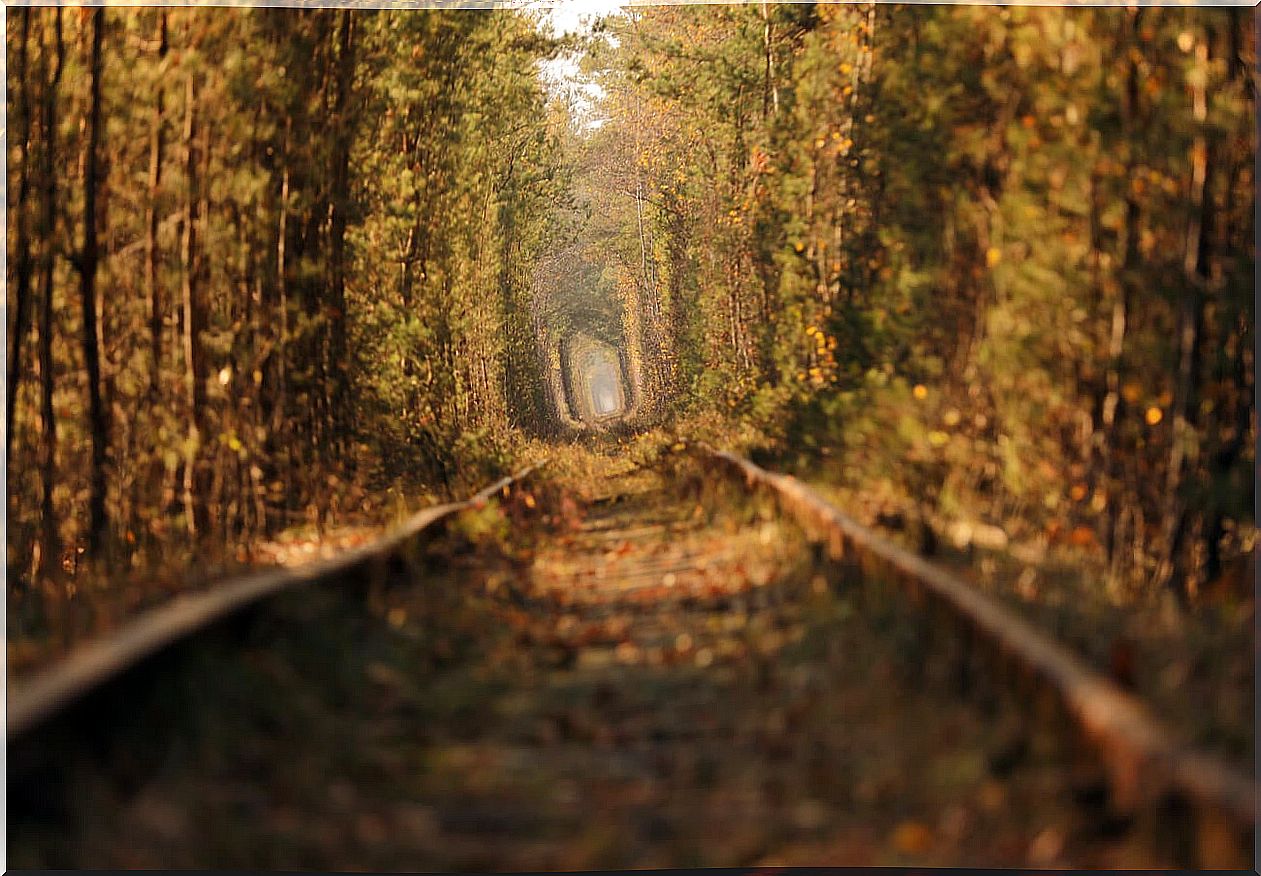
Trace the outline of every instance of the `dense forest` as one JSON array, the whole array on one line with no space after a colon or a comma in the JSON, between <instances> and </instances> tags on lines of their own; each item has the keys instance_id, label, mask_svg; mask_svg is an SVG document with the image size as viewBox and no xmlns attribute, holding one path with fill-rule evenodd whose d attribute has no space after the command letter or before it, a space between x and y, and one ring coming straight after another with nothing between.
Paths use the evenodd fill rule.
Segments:
<instances>
[{"instance_id":1,"label":"dense forest","mask_svg":"<svg viewBox=\"0 0 1261 876\"><path fill-rule=\"evenodd\" d=\"M652 10L609 20L609 39L586 62L606 90L602 124L588 136L586 171L613 227L592 231L593 260L613 267L644 362L644 392L696 421L739 422L755 428L753 442L825 479L853 481L864 493L930 519L996 520L1010 536L1057 540L1106 558L1112 589L1171 591L1184 601L1252 551L1253 449L1255 54L1248 12L1219 10L967 8L749 4ZM1235 566L1233 581L1245 592L1252 577Z\"/></svg>"},{"instance_id":2,"label":"dense forest","mask_svg":"<svg viewBox=\"0 0 1261 876\"><path fill-rule=\"evenodd\" d=\"M439 491L482 476L465 465L506 453L506 425L540 425L539 394L517 390L535 371L530 266L545 243L551 206L564 189L536 62L555 48L521 17L487 14L368 14L346 10L22 9L9 16L10 172L8 427L10 581L29 583L100 558L109 568L146 567L184 545L212 551L302 522L341 519L373 488L405 471Z\"/></svg>"},{"instance_id":3,"label":"dense forest","mask_svg":"<svg viewBox=\"0 0 1261 876\"><path fill-rule=\"evenodd\" d=\"M585 428L662 426L752 449L815 477L851 483L875 501L931 519L988 522L1012 538L1064 543L1104 564L1114 592L1171 592L1188 605L1221 581L1246 590L1253 544L1255 43L1248 10L765 4L634 9L609 18L585 41L553 36L526 12L14 7L8 17L8 337L6 434L9 598L73 599L77 586L213 557L249 560L251 544L301 523L327 528L390 508L391 496L459 494L512 467L530 442L564 439ZM545 82L540 62L574 51L602 96L591 107Z\"/></svg>"}]
</instances>

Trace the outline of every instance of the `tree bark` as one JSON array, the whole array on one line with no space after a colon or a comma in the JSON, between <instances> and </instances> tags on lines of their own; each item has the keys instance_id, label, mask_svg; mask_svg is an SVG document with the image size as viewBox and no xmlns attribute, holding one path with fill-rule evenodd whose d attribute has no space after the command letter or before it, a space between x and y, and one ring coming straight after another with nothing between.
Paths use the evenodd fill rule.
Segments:
<instances>
[{"instance_id":1,"label":"tree bark","mask_svg":"<svg viewBox=\"0 0 1261 876\"><path fill-rule=\"evenodd\" d=\"M30 24L30 8L14 10L19 19L19 37L16 61L19 92L15 115L15 138L21 151L16 202L13 206L15 215L15 244L13 256L14 322L12 333L9 337L9 353L7 367L5 439L7 460L12 458L12 447L15 404L21 376L19 368L21 348L29 329L31 304L30 287L32 270L28 229L28 215L31 169L30 165L31 129L30 80L28 73L28 47Z\"/></svg>"},{"instance_id":2,"label":"tree bark","mask_svg":"<svg viewBox=\"0 0 1261 876\"><path fill-rule=\"evenodd\" d=\"M340 445L346 420L346 376L349 366L347 361L345 284L346 278L345 236L350 202L349 169L351 122L348 118L354 74L354 14L349 10L341 10L340 22L337 82L334 110L334 145L331 202L330 296L331 300L329 366L326 371L330 378L329 397L329 434Z\"/></svg>"},{"instance_id":3,"label":"tree bark","mask_svg":"<svg viewBox=\"0 0 1261 876\"><path fill-rule=\"evenodd\" d=\"M88 546L94 556L103 548L107 525L106 502L106 474L108 439L108 422L102 394L99 333L96 296L96 276L99 260L97 202L100 168L102 42L104 33L104 9L99 7L92 12L91 46L89 63L90 91L85 125L86 131L83 216L84 230L83 243L77 258L80 277L80 299L82 314L82 346L87 376L89 425L91 436L91 459Z\"/></svg>"},{"instance_id":4,"label":"tree bark","mask_svg":"<svg viewBox=\"0 0 1261 876\"><path fill-rule=\"evenodd\" d=\"M1222 574L1221 540L1225 533L1226 510L1217 485L1228 479L1245 447L1251 444L1253 405L1252 349L1245 348L1255 323L1255 308L1247 306L1246 299L1236 317L1226 345L1232 352L1230 401L1221 412L1220 422L1227 436L1213 455L1209 471L1215 485L1215 495L1206 517L1203 536L1205 549L1204 573L1206 584L1213 582ZM1251 229L1253 223L1238 221L1242 214L1236 211L1236 190L1247 191L1247 185L1239 181L1241 172L1252 172L1255 156L1248 148L1229 148L1224 143L1221 221L1218 226L1216 252L1228 252L1248 238L1243 228ZM1256 134L1261 134L1261 119L1255 114L1255 95L1250 80L1253 64L1249 63L1247 39L1250 35L1244 30L1246 18L1253 15L1257 24L1261 24L1261 18L1242 9L1230 11L1227 35L1227 78L1229 86L1240 88L1251 108ZM1214 259L1213 275L1216 282L1220 259Z\"/></svg>"},{"instance_id":5,"label":"tree bark","mask_svg":"<svg viewBox=\"0 0 1261 876\"><path fill-rule=\"evenodd\" d=\"M200 301L199 278L200 269L197 236L199 217L199 197L196 102L196 87L191 74L186 81L186 99L184 129L185 159L186 213L182 245L183 277L182 287L183 339L185 366L184 384L188 416L188 440L183 477L183 503L188 531L192 536L205 527L198 495L196 471L203 434L202 423L204 415L204 367L200 337L204 320Z\"/></svg>"},{"instance_id":6,"label":"tree bark","mask_svg":"<svg viewBox=\"0 0 1261 876\"><path fill-rule=\"evenodd\" d=\"M39 237L41 242L40 265L41 317L39 332L39 355L42 432L40 449L41 495L41 542L40 561L35 571L56 571L59 542L53 497L57 435L54 405L54 382L52 349L54 328L53 298L54 250L53 239L56 220L56 196L57 190L55 166L57 131L57 93L64 66L64 46L61 8L53 13L55 41L54 67L50 81L46 84L42 110L43 150L41 163L42 205ZM41 62L40 77L42 82L45 65Z\"/></svg>"},{"instance_id":7,"label":"tree bark","mask_svg":"<svg viewBox=\"0 0 1261 876\"><path fill-rule=\"evenodd\" d=\"M1125 165L1125 237L1120 272L1120 287L1113 303L1107 353L1106 392L1101 411L1101 463L1108 480L1108 519L1105 536L1105 546L1114 577L1117 569L1116 562L1120 555L1117 530L1122 503L1121 462L1116 451L1120 421L1123 413L1122 383L1125 369L1124 354L1134 287L1129 274L1138 260L1140 208L1133 183L1135 173L1140 91L1140 74L1137 53L1143 9L1128 11L1130 21L1129 32L1120 42L1129 52L1125 89L1122 99L1122 136L1130 149Z\"/></svg>"},{"instance_id":8,"label":"tree bark","mask_svg":"<svg viewBox=\"0 0 1261 876\"><path fill-rule=\"evenodd\" d=\"M763 113L764 118L779 111L779 92L774 83L774 30L768 2L763 0L761 7L761 16L763 20L764 78Z\"/></svg>"},{"instance_id":9,"label":"tree bark","mask_svg":"<svg viewBox=\"0 0 1261 876\"><path fill-rule=\"evenodd\" d=\"M284 492L283 499L286 508L292 493L290 481L291 473L287 414L288 410L289 300L288 269L288 229L290 186L290 144L292 133L292 116L287 114L280 153L281 171L276 243L276 271L278 322L275 350L276 371L277 375L269 438L274 452L273 460L280 471Z\"/></svg>"},{"instance_id":10,"label":"tree bark","mask_svg":"<svg viewBox=\"0 0 1261 876\"><path fill-rule=\"evenodd\" d=\"M1180 602L1186 603L1191 595L1184 547L1189 510L1184 488L1186 477L1186 451L1197 424L1198 382L1204 317L1205 291L1211 275L1210 263L1214 230L1213 190L1216 167L1214 146L1204 129L1207 119L1207 93L1203 83L1192 86L1193 117L1200 128L1193 141L1191 160L1191 215L1189 220L1184 259L1185 281L1179 303L1178 352L1174 400L1170 420L1170 451L1166 471L1166 503L1162 517L1162 553L1157 572L1157 586L1171 588ZM1211 32L1196 44L1196 62L1206 76L1210 61L1209 48L1212 38Z\"/></svg>"},{"instance_id":11,"label":"tree bark","mask_svg":"<svg viewBox=\"0 0 1261 876\"><path fill-rule=\"evenodd\" d=\"M164 150L164 90L161 79L163 62L168 51L167 26L167 13L164 9L158 11L157 35L158 45L157 51L159 78L155 86L155 100L151 127L148 188L149 192L145 262L145 280L148 297L151 358L150 397L155 403L160 393L159 384L161 374L163 322L164 311L158 279L158 210L161 191Z\"/></svg>"}]
</instances>

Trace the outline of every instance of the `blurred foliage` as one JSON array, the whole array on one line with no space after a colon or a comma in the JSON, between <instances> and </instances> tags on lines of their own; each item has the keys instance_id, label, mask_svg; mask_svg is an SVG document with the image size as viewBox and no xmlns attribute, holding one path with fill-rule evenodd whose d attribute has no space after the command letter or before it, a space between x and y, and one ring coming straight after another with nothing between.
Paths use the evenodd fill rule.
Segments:
<instances>
[{"instance_id":1,"label":"blurred foliage","mask_svg":"<svg viewBox=\"0 0 1261 876\"><path fill-rule=\"evenodd\" d=\"M255 557L255 546L278 533L392 519L401 505L468 492L509 471L522 428L540 430L550 422L532 311L534 264L556 230L555 207L566 195L556 124L537 66L562 44L540 35L530 15L516 12L113 8L91 13L26 8L8 18L10 112L19 123L9 143L9 307L8 554L12 634L32 633L83 601L88 579L150 579L194 564L211 575ZM89 504L103 477L106 518L102 543L91 541ZM95 289L82 292L88 229L96 232ZM90 417L92 390L105 399L106 423ZM84 327L85 299L101 320L95 333ZM93 217L83 216L89 192L97 199ZM86 367L95 343L100 374Z\"/></svg>"},{"instance_id":2,"label":"blurred foliage","mask_svg":"<svg viewBox=\"0 0 1261 876\"><path fill-rule=\"evenodd\" d=\"M890 497L926 515L982 518L1018 537L1053 543L1060 533L1089 531L1073 548L1105 565L1113 588L1170 591L1185 601L1215 581L1243 596L1253 543L1254 145L1253 38L1245 12L1207 9L1075 9L801 5L638 9L605 25L616 38L592 50L587 66L606 90L605 122L590 139L629 148L654 247L658 327L671 341L669 408L692 419L706 411L749 424L781 459ZM645 234L623 219L624 239Z\"/></svg>"},{"instance_id":3,"label":"blurred foliage","mask_svg":"<svg viewBox=\"0 0 1261 876\"><path fill-rule=\"evenodd\" d=\"M19 9L10 18L9 262L8 563L24 626L50 601L73 601L85 564L135 577L202 559L212 569L249 561L253 543L291 527L327 527L392 514L390 488L416 497L450 497L508 472L530 438L572 437L582 425L569 347L583 335L617 350L627 408L618 429L660 426L810 470L931 518L976 520L1042 546L1064 543L1105 570L1113 592L1244 593L1254 541L1254 37L1241 10L751 5L636 9L608 18L587 41L546 36L526 11ZM604 90L593 106L544 83L539 62L581 49L583 74Z\"/></svg>"}]
</instances>

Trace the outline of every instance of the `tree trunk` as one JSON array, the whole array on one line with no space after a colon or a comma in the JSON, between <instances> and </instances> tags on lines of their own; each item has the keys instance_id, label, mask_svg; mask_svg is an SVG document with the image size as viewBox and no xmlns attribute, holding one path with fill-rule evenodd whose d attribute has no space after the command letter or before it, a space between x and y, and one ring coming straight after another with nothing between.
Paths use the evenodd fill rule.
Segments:
<instances>
[{"instance_id":1,"label":"tree trunk","mask_svg":"<svg viewBox=\"0 0 1261 876\"><path fill-rule=\"evenodd\" d=\"M96 304L96 276L99 259L97 203L101 122L101 88L102 44L104 32L104 9L99 7L92 12L91 52L89 61L90 93L85 124L86 132L83 216L84 230L83 243L77 259L80 276L80 299L82 314L82 346L87 376L89 425L91 436L91 461L88 546L93 555L98 554L104 545L107 524L106 509L106 473L108 437L107 415L102 396L99 334Z\"/></svg>"},{"instance_id":2,"label":"tree trunk","mask_svg":"<svg viewBox=\"0 0 1261 876\"><path fill-rule=\"evenodd\" d=\"M1221 540L1225 533L1226 510L1216 485L1227 479L1245 447L1250 444L1254 394L1250 350L1246 348L1255 320L1254 308L1243 304L1229 333L1234 337L1225 344L1232 352L1230 403L1221 411L1221 423L1227 436L1212 458L1210 474L1215 485L1215 499L1210 504L1204 527L1205 562L1204 571L1206 585L1214 581L1222 574ZM1246 237L1237 218L1236 189L1246 190L1246 185L1239 182L1240 173L1253 171L1254 155L1246 148L1224 148L1225 167L1220 215L1224 218L1218 228L1216 252L1228 252ZM1246 56L1245 18L1251 14L1242 9L1230 11L1227 38L1227 77L1229 86L1238 85L1248 98L1257 134L1261 136L1261 117L1257 117L1249 79L1252 67ZM1213 276L1216 283L1219 259L1214 259Z\"/></svg>"},{"instance_id":3,"label":"tree trunk","mask_svg":"<svg viewBox=\"0 0 1261 876\"><path fill-rule=\"evenodd\" d=\"M43 151L41 164L42 204L39 237L41 243L40 264L41 318L39 330L39 356L42 430L39 465L41 474L41 544L40 559L36 571L53 572L57 568L59 544L53 497L57 437L54 404L53 343L54 323L53 302L54 246L53 242L56 219L56 159L57 93L64 66L64 46L61 11L59 7L53 14L55 41L54 70L45 90L42 111ZM40 79L43 79L44 65L41 60Z\"/></svg>"},{"instance_id":4,"label":"tree trunk","mask_svg":"<svg viewBox=\"0 0 1261 876\"><path fill-rule=\"evenodd\" d=\"M28 232L28 207L31 171L30 160L31 136L30 78L28 74L28 45L30 18L30 8L14 10L19 19L20 34L16 58L19 93L15 115L15 138L21 151L16 202L13 206L15 215L15 236L13 280L15 316L12 333L9 337L9 354L7 366L5 439L7 460L12 459L12 443L15 404L21 375L19 368L21 347L29 330L31 302L30 297L31 272L30 243Z\"/></svg>"},{"instance_id":5,"label":"tree trunk","mask_svg":"<svg viewBox=\"0 0 1261 876\"><path fill-rule=\"evenodd\" d=\"M1134 290L1130 273L1138 259L1140 209L1133 183L1136 159L1140 88L1139 60L1136 56L1143 9L1128 11L1130 22L1129 33L1120 43L1130 50L1125 89L1122 101L1122 138L1130 145L1125 167L1125 239L1120 271L1120 287L1113 303L1107 355L1106 392L1101 411L1100 446L1101 465L1107 474L1109 499L1105 546L1114 578L1120 553L1117 541L1117 527L1123 502L1121 468L1116 446L1123 409L1121 386L1124 376L1124 358L1126 337Z\"/></svg>"},{"instance_id":6,"label":"tree trunk","mask_svg":"<svg viewBox=\"0 0 1261 876\"><path fill-rule=\"evenodd\" d=\"M193 535L204 528L201 497L197 496L197 480L196 472L203 431L201 427L204 414L204 366L200 338L204 322L200 300L199 279L200 266L197 245L197 228L199 221L199 197L196 104L196 88L191 74L186 82L186 100L184 130L185 158L186 213L182 246L183 275L182 294L185 371L184 379L188 419L188 439L183 476L183 502L188 532Z\"/></svg>"},{"instance_id":7,"label":"tree trunk","mask_svg":"<svg viewBox=\"0 0 1261 876\"><path fill-rule=\"evenodd\" d=\"M1189 511L1184 489L1187 447L1196 429L1198 403L1197 390L1204 316L1205 290L1209 280L1212 240L1214 233L1213 187L1216 168L1214 144L1208 139L1204 126L1207 121L1207 94L1203 82L1192 86L1193 117L1200 128L1193 141L1191 160L1191 215L1189 220L1184 259L1185 284L1179 301L1178 356L1173 407L1171 413L1170 453L1166 471L1166 504L1162 519L1162 553L1157 572L1157 586L1171 588L1181 603L1187 602L1191 595L1184 545ZM1196 62L1206 76L1210 62L1209 47L1212 37L1211 32L1196 45Z\"/></svg>"},{"instance_id":8,"label":"tree trunk","mask_svg":"<svg viewBox=\"0 0 1261 876\"><path fill-rule=\"evenodd\" d=\"M354 16L350 10L342 10L340 18L340 41L333 128L335 132L332 174L330 245L330 281L331 314L329 364L327 372L331 386L327 389L329 400L329 433L340 446L346 421L346 376L349 366L347 361L345 280L346 276L345 236L350 202L349 181L349 165L351 122L348 117L354 73ZM339 458L343 455L335 450L335 456Z\"/></svg>"},{"instance_id":9,"label":"tree trunk","mask_svg":"<svg viewBox=\"0 0 1261 876\"><path fill-rule=\"evenodd\" d=\"M275 350L277 374L276 394L270 427L270 437L283 483L282 506L287 509L292 492L290 481L291 473L287 413L289 320L287 247L290 186L290 143L292 132L292 116L286 116L281 153L281 176L279 214L277 226L277 261L276 274L278 298L279 323Z\"/></svg>"},{"instance_id":10,"label":"tree trunk","mask_svg":"<svg viewBox=\"0 0 1261 876\"><path fill-rule=\"evenodd\" d=\"M164 89L160 77L155 87L155 101L152 118L150 141L147 224L145 271L146 290L148 295L151 357L150 396L153 402L158 401L162 359L163 307L158 279L158 209L161 190L164 147ZM163 76L162 66L168 50L167 29L167 12L159 9L157 29L159 77Z\"/></svg>"},{"instance_id":11,"label":"tree trunk","mask_svg":"<svg viewBox=\"0 0 1261 876\"><path fill-rule=\"evenodd\" d=\"M764 65L763 117L773 114L777 114L779 110L779 96L778 89L774 83L774 31L768 2L763 0L761 7L761 15L764 25L763 33Z\"/></svg>"}]
</instances>

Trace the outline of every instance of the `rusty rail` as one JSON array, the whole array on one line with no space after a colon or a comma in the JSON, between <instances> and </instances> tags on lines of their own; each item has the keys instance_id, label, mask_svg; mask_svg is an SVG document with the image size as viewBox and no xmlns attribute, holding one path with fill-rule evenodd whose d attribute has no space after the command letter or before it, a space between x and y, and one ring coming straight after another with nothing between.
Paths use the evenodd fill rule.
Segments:
<instances>
[{"instance_id":1,"label":"rusty rail","mask_svg":"<svg viewBox=\"0 0 1261 876\"><path fill-rule=\"evenodd\" d=\"M209 590L181 595L125 624L115 635L89 643L25 681L10 684L8 700L8 738L11 744L95 690L147 662L170 647L231 616L280 593L302 586L327 581L393 556L434 525L493 498L530 475L539 466L530 466L481 490L469 499L423 509L375 542L300 566L262 570L220 583Z\"/></svg>"},{"instance_id":2,"label":"rusty rail","mask_svg":"<svg viewBox=\"0 0 1261 876\"><path fill-rule=\"evenodd\" d=\"M974 587L860 525L795 478L771 472L733 454L701 445L689 449L744 480L746 487L769 490L784 511L816 536L826 538L832 558L859 563L865 574L890 580L915 598L925 595L969 633L969 639L988 646L989 651L1017 666L1020 674L1034 679L1050 692L1103 768L1115 808L1127 813L1180 811L1174 802L1183 802L1193 815L1197 864L1219 867L1222 849L1235 866L1252 861L1257 799L1257 782L1211 756L1180 744L1143 702L1088 666L1083 660Z\"/></svg>"}]
</instances>

